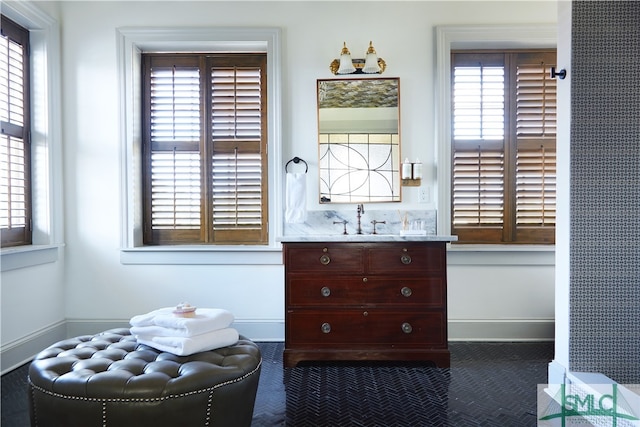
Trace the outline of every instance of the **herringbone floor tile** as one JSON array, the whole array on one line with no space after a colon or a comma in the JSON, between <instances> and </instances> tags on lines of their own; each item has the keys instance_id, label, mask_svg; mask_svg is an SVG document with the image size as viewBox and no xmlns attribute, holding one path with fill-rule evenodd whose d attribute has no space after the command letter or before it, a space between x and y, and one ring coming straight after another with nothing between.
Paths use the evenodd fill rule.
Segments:
<instances>
[{"instance_id":1,"label":"herringbone floor tile","mask_svg":"<svg viewBox=\"0 0 640 427\"><path fill-rule=\"evenodd\" d=\"M536 425L536 396L537 384L547 382L547 366L553 356L553 343L451 343L452 361L451 368L443 369L419 363L304 363L295 368L282 368L281 360L284 347L282 343L260 343L264 359L272 362L264 366L254 416L253 427L281 426L338 427L464 427L468 426L523 427Z\"/></svg>"},{"instance_id":2,"label":"herringbone floor tile","mask_svg":"<svg viewBox=\"0 0 640 427\"><path fill-rule=\"evenodd\" d=\"M283 342L266 343L260 342L263 362L252 427L486 427L527 427L536 425L536 385L547 381L547 366L553 355L553 343L450 343L452 358L451 368L444 369L418 363L304 363L295 368L282 368ZM28 364L2 376L1 427L29 427L26 376Z\"/></svg>"}]
</instances>

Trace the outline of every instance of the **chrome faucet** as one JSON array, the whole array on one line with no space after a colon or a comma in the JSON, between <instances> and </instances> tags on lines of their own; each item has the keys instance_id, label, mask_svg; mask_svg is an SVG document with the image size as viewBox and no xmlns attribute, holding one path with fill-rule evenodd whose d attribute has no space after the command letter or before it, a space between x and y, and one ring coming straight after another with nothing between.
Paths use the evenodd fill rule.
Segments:
<instances>
[{"instance_id":1,"label":"chrome faucet","mask_svg":"<svg viewBox=\"0 0 640 427\"><path fill-rule=\"evenodd\" d=\"M386 219L385 221L381 221L373 220L371 222L373 225L373 230L372 234L377 234L376 228L376 224L386 224Z\"/></svg>"},{"instance_id":2,"label":"chrome faucet","mask_svg":"<svg viewBox=\"0 0 640 427\"><path fill-rule=\"evenodd\" d=\"M362 233L361 222L361 215L365 213L363 204L358 204L357 207L357 233L355 234L364 234Z\"/></svg>"},{"instance_id":3,"label":"chrome faucet","mask_svg":"<svg viewBox=\"0 0 640 427\"><path fill-rule=\"evenodd\" d=\"M344 228L343 235L348 235L348 234L347 230L346 225L348 222L347 220L344 220L340 221L333 221L333 224L343 224Z\"/></svg>"}]
</instances>

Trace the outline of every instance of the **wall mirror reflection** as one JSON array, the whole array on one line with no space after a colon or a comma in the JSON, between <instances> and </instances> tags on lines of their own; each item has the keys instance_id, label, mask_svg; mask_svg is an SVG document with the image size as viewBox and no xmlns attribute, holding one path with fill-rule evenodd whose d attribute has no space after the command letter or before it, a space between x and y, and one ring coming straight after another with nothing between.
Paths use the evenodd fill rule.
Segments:
<instances>
[{"instance_id":1,"label":"wall mirror reflection","mask_svg":"<svg viewBox=\"0 0 640 427\"><path fill-rule=\"evenodd\" d=\"M320 203L330 203L401 202L400 191L400 129L399 78L371 78L355 79L345 79L317 80L319 160L320 182Z\"/></svg>"}]
</instances>

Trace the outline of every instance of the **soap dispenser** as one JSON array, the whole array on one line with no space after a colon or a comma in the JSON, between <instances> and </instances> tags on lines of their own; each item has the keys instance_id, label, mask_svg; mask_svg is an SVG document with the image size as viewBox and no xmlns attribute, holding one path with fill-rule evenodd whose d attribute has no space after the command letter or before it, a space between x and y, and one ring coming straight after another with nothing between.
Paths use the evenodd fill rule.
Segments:
<instances>
[{"instance_id":1,"label":"soap dispenser","mask_svg":"<svg viewBox=\"0 0 640 427\"><path fill-rule=\"evenodd\" d=\"M402 179L412 179L412 164L410 163L408 158L404 158L406 159L402 165Z\"/></svg>"},{"instance_id":2,"label":"soap dispenser","mask_svg":"<svg viewBox=\"0 0 640 427\"><path fill-rule=\"evenodd\" d=\"M412 178L415 180L422 179L423 175L422 166L422 164L418 158L416 158L416 162L412 164Z\"/></svg>"}]
</instances>

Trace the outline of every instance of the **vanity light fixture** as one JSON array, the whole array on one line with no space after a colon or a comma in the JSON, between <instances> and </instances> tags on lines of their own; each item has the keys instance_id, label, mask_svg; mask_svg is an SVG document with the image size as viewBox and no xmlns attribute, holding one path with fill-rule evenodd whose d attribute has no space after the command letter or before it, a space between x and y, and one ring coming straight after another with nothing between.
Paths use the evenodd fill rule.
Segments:
<instances>
[{"instance_id":1,"label":"vanity light fixture","mask_svg":"<svg viewBox=\"0 0 640 427\"><path fill-rule=\"evenodd\" d=\"M369 47L366 53L365 63L365 67L363 69L363 73L371 74L372 73L381 73L381 68L379 64L379 59L375 50L372 44L371 40Z\"/></svg>"},{"instance_id":2,"label":"vanity light fixture","mask_svg":"<svg viewBox=\"0 0 640 427\"><path fill-rule=\"evenodd\" d=\"M338 74L350 74L355 73L356 69L353 64L350 52L346 46L346 42L344 42L339 61L339 68L337 71Z\"/></svg>"},{"instance_id":3,"label":"vanity light fixture","mask_svg":"<svg viewBox=\"0 0 640 427\"><path fill-rule=\"evenodd\" d=\"M334 59L330 65L330 69L333 74L381 74L386 69L386 64L384 60L378 57L371 40L364 59L352 59L345 41L342 49L341 54L339 59Z\"/></svg>"}]
</instances>

